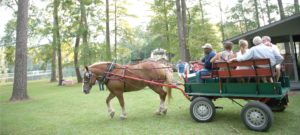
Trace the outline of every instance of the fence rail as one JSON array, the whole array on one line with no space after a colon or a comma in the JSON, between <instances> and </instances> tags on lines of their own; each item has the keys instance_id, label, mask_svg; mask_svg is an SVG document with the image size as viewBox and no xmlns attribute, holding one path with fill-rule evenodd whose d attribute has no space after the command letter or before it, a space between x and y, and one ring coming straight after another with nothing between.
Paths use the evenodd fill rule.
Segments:
<instances>
[{"instance_id":1,"label":"fence rail","mask_svg":"<svg viewBox=\"0 0 300 135\"><path fill-rule=\"evenodd\" d=\"M46 79L50 79L51 75L51 71L49 70L43 71L45 70L38 70L34 71L28 71L27 74L27 80L35 80ZM6 74L0 74L0 83L11 82L13 82L14 78L14 73L8 73ZM76 75L72 73L67 73L69 74L64 74L64 77L73 77Z\"/></svg>"}]
</instances>

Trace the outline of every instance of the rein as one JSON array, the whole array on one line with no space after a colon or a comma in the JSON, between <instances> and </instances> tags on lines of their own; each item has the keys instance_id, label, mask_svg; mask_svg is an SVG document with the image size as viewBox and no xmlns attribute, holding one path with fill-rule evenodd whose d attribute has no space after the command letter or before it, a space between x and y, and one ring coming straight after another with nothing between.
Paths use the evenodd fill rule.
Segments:
<instances>
[{"instance_id":1,"label":"rein","mask_svg":"<svg viewBox=\"0 0 300 135\"><path fill-rule=\"evenodd\" d=\"M146 70L148 69L135 68L129 68L125 66L126 67L116 68L113 69L124 69L137 70ZM171 67L159 67L155 68L150 68L153 69L162 69L173 68Z\"/></svg>"}]
</instances>

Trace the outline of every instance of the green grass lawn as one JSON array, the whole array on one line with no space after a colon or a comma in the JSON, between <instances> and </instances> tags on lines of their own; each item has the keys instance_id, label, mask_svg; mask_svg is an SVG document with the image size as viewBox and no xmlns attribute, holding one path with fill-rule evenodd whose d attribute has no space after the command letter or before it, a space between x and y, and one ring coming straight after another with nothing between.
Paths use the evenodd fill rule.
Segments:
<instances>
[{"instance_id":1,"label":"green grass lawn","mask_svg":"<svg viewBox=\"0 0 300 135\"><path fill-rule=\"evenodd\" d=\"M258 134L257 132L251 131L246 128L241 121L240 114L241 107L233 103L227 99L221 99L214 102L218 106L223 106L225 109L217 110L216 117L212 122L206 123L198 123L193 120L189 113L189 108L190 102L185 99L178 90L173 91L174 98L168 106L168 114L165 116L158 116L154 115L154 111L158 108L159 102L159 96L149 89L136 92L126 93L125 98L126 106L128 114L128 119L123 121L119 119L120 111L120 107L116 98L113 100L112 104L116 112L115 118L111 119L108 115L105 101L108 91L99 92L98 87L94 87L89 95L86 95L81 92L81 85L67 86L60 87L53 83L49 83L46 81L37 81L28 83L28 93L31 99L23 102L8 102L12 89L12 84L0 85L0 135L42 135L47 134L51 135L56 134L66 135L73 134L85 135L104 134L114 135L117 134L140 135L147 134L178 134L182 135L205 134ZM274 121L273 125L268 132L259 134L299 134L300 128L300 93L295 93L290 96L290 104L284 113L275 113ZM243 100L239 102L245 103Z\"/></svg>"}]
</instances>

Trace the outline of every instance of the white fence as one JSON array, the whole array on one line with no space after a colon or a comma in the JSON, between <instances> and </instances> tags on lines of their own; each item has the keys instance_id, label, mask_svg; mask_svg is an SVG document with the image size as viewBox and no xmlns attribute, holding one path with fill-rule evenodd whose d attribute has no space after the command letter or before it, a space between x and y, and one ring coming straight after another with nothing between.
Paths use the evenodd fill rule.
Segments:
<instances>
[{"instance_id":1,"label":"white fence","mask_svg":"<svg viewBox=\"0 0 300 135\"><path fill-rule=\"evenodd\" d=\"M27 80L37 80L49 78L51 77L51 71L49 70L46 71L42 70L38 70L36 71L28 71L27 74ZM14 77L14 73L8 73L6 74L0 74L0 83L9 82L13 82Z\"/></svg>"}]
</instances>

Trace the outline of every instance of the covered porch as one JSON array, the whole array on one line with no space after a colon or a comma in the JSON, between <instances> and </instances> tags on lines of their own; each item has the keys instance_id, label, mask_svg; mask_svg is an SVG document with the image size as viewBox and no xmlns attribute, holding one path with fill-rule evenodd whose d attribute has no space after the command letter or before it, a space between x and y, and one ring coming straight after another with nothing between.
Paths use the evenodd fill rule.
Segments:
<instances>
[{"instance_id":1,"label":"covered porch","mask_svg":"<svg viewBox=\"0 0 300 135\"><path fill-rule=\"evenodd\" d=\"M277 45L280 49L281 53L284 57L285 58L284 62L287 75L288 75L293 82L292 84L294 88L295 89L299 89L300 91L300 81L299 83L300 69L299 62L300 58L299 54L300 50L300 44L299 46L300 38L300 13L293 15L281 20L259 28L236 36L225 40L226 41L230 41L237 44L240 39L244 39L248 41L251 47L252 43L252 39L256 36L264 36L266 35L271 37L272 39L272 43Z\"/></svg>"}]
</instances>

